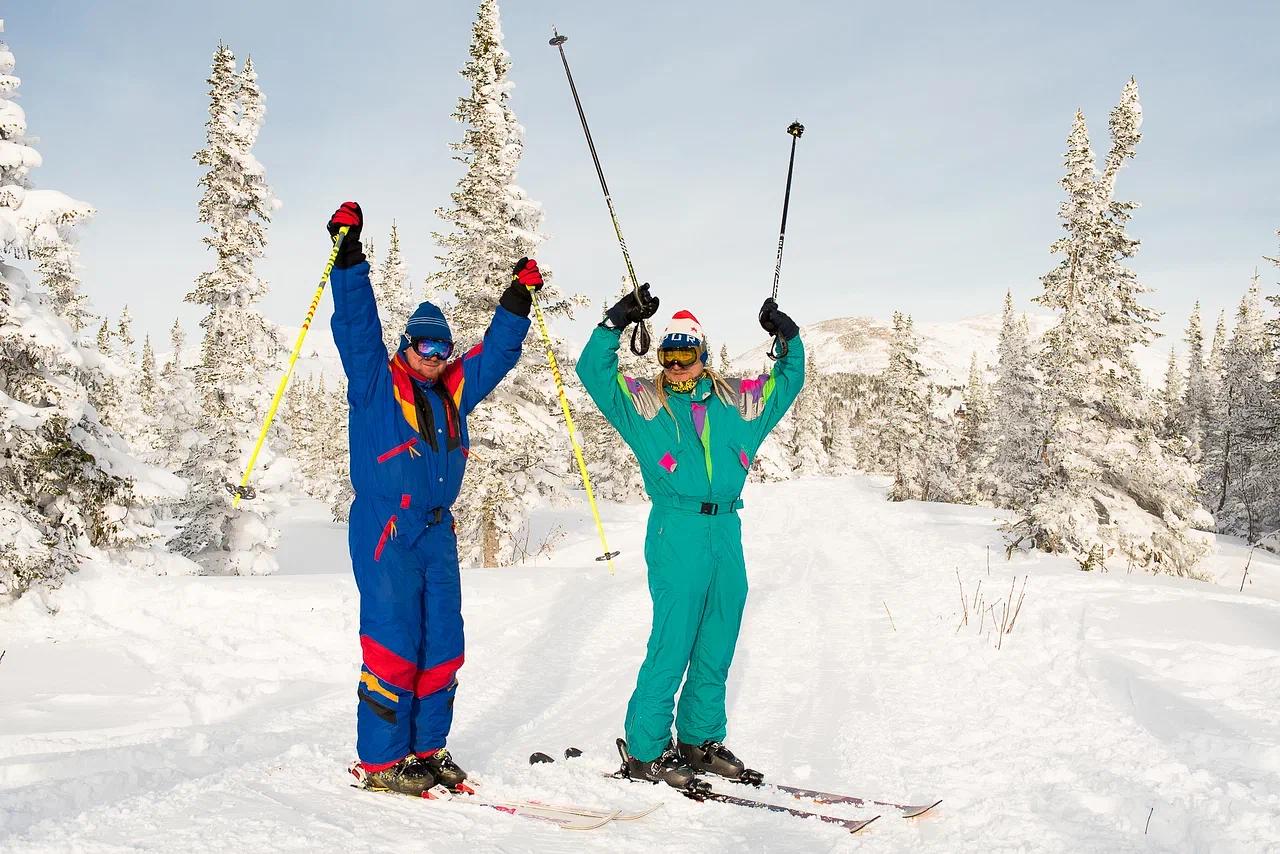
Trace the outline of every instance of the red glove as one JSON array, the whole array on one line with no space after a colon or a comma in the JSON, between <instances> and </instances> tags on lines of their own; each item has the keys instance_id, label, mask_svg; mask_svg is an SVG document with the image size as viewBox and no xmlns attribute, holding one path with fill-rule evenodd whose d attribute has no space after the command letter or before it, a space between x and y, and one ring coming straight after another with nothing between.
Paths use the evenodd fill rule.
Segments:
<instances>
[{"instance_id":1,"label":"red glove","mask_svg":"<svg viewBox=\"0 0 1280 854\"><path fill-rule=\"evenodd\" d=\"M535 259L523 258L518 261L513 269L513 282L535 290L540 290L543 286L544 282Z\"/></svg>"},{"instance_id":2,"label":"red glove","mask_svg":"<svg viewBox=\"0 0 1280 854\"><path fill-rule=\"evenodd\" d=\"M347 240L354 242L359 240L363 222L362 211L358 203L349 201L342 204L329 220L327 227L331 237L336 236L341 226L347 226L349 230Z\"/></svg>"}]
</instances>

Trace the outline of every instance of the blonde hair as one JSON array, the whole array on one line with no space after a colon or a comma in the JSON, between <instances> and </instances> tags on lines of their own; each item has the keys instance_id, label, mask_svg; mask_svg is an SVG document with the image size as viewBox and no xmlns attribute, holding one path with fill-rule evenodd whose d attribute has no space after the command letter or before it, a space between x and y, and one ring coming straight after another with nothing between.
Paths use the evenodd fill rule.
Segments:
<instances>
[{"instance_id":1,"label":"blonde hair","mask_svg":"<svg viewBox=\"0 0 1280 854\"><path fill-rule=\"evenodd\" d=\"M727 406L736 407L736 396L729 382L719 372L704 366L703 373L711 379L716 397ZM668 402L668 394L666 389L665 370L660 370L654 381L658 401L661 407L667 411L679 429L678 424Z\"/></svg>"}]
</instances>

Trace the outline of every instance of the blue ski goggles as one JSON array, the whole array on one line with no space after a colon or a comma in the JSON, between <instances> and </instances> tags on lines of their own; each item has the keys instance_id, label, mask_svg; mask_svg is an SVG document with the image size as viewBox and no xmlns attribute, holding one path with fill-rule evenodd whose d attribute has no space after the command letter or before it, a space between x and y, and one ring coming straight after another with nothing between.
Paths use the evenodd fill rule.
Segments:
<instances>
[{"instance_id":1,"label":"blue ski goggles","mask_svg":"<svg viewBox=\"0 0 1280 854\"><path fill-rule=\"evenodd\" d=\"M411 341L411 347L421 358L447 360L453 353L453 342L428 338L419 338Z\"/></svg>"}]
</instances>

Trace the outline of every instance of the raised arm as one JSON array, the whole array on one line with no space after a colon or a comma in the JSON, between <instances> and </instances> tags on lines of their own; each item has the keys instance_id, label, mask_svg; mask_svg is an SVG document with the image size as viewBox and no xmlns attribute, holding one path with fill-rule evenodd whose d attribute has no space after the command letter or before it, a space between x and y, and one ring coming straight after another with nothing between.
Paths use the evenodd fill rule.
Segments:
<instances>
[{"instance_id":1,"label":"raised arm","mask_svg":"<svg viewBox=\"0 0 1280 854\"><path fill-rule=\"evenodd\" d=\"M532 291L542 288L542 279L535 260L522 258L515 266L510 284L501 296L492 321L485 334L483 342L470 350L459 360L463 381L460 408L464 416L472 411L498 384L517 363L530 325L529 316L532 303Z\"/></svg>"},{"instance_id":2,"label":"raised arm","mask_svg":"<svg viewBox=\"0 0 1280 854\"><path fill-rule=\"evenodd\" d=\"M764 408L756 423L758 427L758 439L761 443L783 417L801 391L805 376L805 352L798 328L789 316L778 310L775 302L769 298L762 307L759 316L761 325L769 334L782 337L787 343L787 352L775 362L773 369L765 381L763 390Z\"/></svg>"},{"instance_id":3,"label":"raised arm","mask_svg":"<svg viewBox=\"0 0 1280 854\"><path fill-rule=\"evenodd\" d=\"M349 228L329 277L335 306L331 324L334 338L348 380L347 397L352 407L362 407L372 400L378 380L387 375L388 356L382 340L382 331L369 274L369 266L363 253L360 237L363 218L359 205L351 201L342 205L329 221L329 233L335 237L341 225Z\"/></svg>"},{"instance_id":4,"label":"raised arm","mask_svg":"<svg viewBox=\"0 0 1280 854\"><path fill-rule=\"evenodd\" d=\"M587 392L606 418L626 438L629 427L637 416L636 411L629 399L630 391L626 389L618 369L619 364L617 352L624 328L631 322L637 322L652 316L657 311L659 300L649 295L649 284L640 287L639 300L632 294L625 296L607 312L607 320L598 325L592 333L576 365L576 371Z\"/></svg>"}]
</instances>

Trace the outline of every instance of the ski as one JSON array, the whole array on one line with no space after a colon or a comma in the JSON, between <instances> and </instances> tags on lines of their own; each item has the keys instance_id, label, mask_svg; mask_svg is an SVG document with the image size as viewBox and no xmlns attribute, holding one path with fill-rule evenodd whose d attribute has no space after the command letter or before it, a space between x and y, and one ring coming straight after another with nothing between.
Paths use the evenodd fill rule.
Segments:
<instances>
[{"instance_id":1,"label":"ski","mask_svg":"<svg viewBox=\"0 0 1280 854\"><path fill-rule=\"evenodd\" d=\"M702 792L692 796L694 800L711 801L790 815L799 818L816 819L822 822L843 827L851 833L856 833L879 818L878 814L866 819L854 819L835 816L784 806L760 800L711 791L712 792Z\"/></svg>"},{"instance_id":2,"label":"ski","mask_svg":"<svg viewBox=\"0 0 1280 854\"><path fill-rule=\"evenodd\" d=\"M699 781L699 787L676 791L685 797L698 802L710 801L753 809L759 809L800 818L811 819L841 827L851 833L856 833L880 817L874 816L864 819L855 819L829 815L712 790L705 781ZM555 758L540 752L530 755L530 764L553 763ZM605 772L601 775L606 778L640 783L619 771L611 773ZM583 755L579 749L570 747L564 753L566 760Z\"/></svg>"},{"instance_id":3,"label":"ski","mask_svg":"<svg viewBox=\"0 0 1280 854\"><path fill-rule=\"evenodd\" d=\"M614 821L634 821L645 817L656 811L662 806L661 802L650 805L639 811L629 812L623 810L611 811L573 805L565 805L547 804L540 801L512 801L507 803L517 807L532 809L549 809L560 813L590 817L599 817L608 816Z\"/></svg>"},{"instance_id":4,"label":"ski","mask_svg":"<svg viewBox=\"0 0 1280 854\"><path fill-rule=\"evenodd\" d=\"M914 804L905 804L864 798L856 796L811 789L783 784L770 784L766 783L765 787L802 800L807 800L820 804L848 804L861 807L879 807L896 810L904 818L916 818L928 812L942 803L942 799Z\"/></svg>"},{"instance_id":5,"label":"ski","mask_svg":"<svg viewBox=\"0 0 1280 854\"><path fill-rule=\"evenodd\" d=\"M880 807L898 812L902 818L916 818L929 812L942 803L942 799L910 804L880 800L778 783L762 783L751 780L735 781L791 796L799 800L806 800L818 804L846 804L859 807L870 808ZM554 762L553 758L544 753L536 753L529 758L532 765L542 762ZM574 747L570 747L563 751L566 759L576 758L582 755L582 751Z\"/></svg>"},{"instance_id":6,"label":"ski","mask_svg":"<svg viewBox=\"0 0 1280 854\"><path fill-rule=\"evenodd\" d=\"M602 810L573 805L555 805L529 801L490 801L477 796L474 789L464 784L453 790L438 786L423 793L419 799L434 801L456 802L555 825L565 830L576 831L588 831L597 829L615 820L635 820L653 812L660 804L653 806L642 812L626 813L621 810ZM399 794L389 789L368 787L366 779L358 765L352 765L348 771L358 780L351 787L364 791L380 794Z\"/></svg>"}]
</instances>

